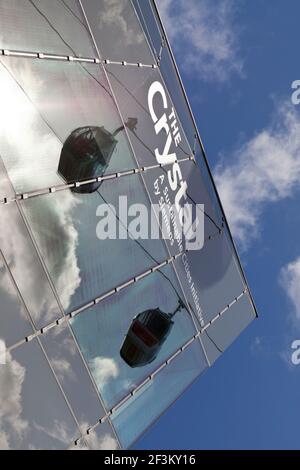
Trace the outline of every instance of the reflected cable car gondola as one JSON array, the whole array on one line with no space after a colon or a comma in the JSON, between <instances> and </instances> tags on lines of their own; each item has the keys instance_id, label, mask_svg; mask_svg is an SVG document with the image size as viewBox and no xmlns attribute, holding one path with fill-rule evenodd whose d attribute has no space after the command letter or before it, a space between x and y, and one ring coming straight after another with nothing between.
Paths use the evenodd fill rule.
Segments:
<instances>
[{"instance_id":1,"label":"reflected cable car gondola","mask_svg":"<svg viewBox=\"0 0 300 470\"><path fill-rule=\"evenodd\" d=\"M131 368L140 367L149 364L156 358L162 346L171 332L174 323L173 318L177 312L185 308L186 307L180 298L176 310L172 313L164 313L159 308L146 310L135 317L130 327L120 352L122 358Z\"/></svg>"},{"instance_id":2,"label":"reflected cable car gondola","mask_svg":"<svg viewBox=\"0 0 300 470\"><path fill-rule=\"evenodd\" d=\"M74 130L67 139L63 146L60 157L58 172L68 184L78 182L103 176L105 173L118 142L116 136L127 127L133 131L135 130L137 123L137 118L129 118L125 125L120 127L113 133L108 132L104 127L92 126L81 127ZM98 190L101 184L99 181L70 188L72 192L83 193L92 193Z\"/></svg>"}]
</instances>

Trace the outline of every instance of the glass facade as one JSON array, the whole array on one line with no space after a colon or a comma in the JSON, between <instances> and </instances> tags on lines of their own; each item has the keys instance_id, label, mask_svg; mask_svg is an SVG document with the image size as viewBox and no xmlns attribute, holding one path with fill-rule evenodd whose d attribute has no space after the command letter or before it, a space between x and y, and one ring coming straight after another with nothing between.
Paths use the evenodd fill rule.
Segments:
<instances>
[{"instance_id":1,"label":"glass facade","mask_svg":"<svg viewBox=\"0 0 300 470\"><path fill-rule=\"evenodd\" d=\"M0 113L0 344L7 347L0 365L0 449L110 449L129 448L185 390L199 375L213 363L257 315L210 172L200 139L162 26L153 1L115 0L58 0L11 0L1 0L0 5L0 79L2 94ZM161 236L169 232L162 208L180 205L183 199L193 208L199 203L204 224L203 247L197 250L184 249L184 239ZM127 206L139 212L143 206L158 236L133 236L141 228L124 220L121 211L125 196ZM107 220L116 232L115 238L100 236L102 209L108 207ZM188 216L179 211L172 223L183 223Z\"/></svg>"}]
</instances>

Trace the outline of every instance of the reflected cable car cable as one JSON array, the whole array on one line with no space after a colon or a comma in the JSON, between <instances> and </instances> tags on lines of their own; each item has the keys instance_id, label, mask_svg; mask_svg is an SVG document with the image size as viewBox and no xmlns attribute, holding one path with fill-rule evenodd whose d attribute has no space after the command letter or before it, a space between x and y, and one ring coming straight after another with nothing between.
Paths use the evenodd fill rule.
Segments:
<instances>
[{"instance_id":1,"label":"reflected cable car cable","mask_svg":"<svg viewBox=\"0 0 300 470\"><path fill-rule=\"evenodd\" d=\"M155 259L155 258L143 245L139 240L135 239L128 229L116 213L114 213L114 215L118 221L123 227L127 232L132 241L134 241L151 259L157 264L159 264L159 261ZM175 292L179 300L182 304L187 312L189 312L178 291L171 280L164 272L159 269L160 270L156 270L168 281ZM108 207L110 207L103 195L100 193L99 189L96 191L103 201L107 206Z\"/></svg>"},{"instance_id":2,"label":"reflected cable car cable","mask_svg":"<svg viewBox=\"0 0 300 470\"><path fill-rule=\"evenodd\" d=\"M208 338L213 344L220 353L223 354L224 351L220 348L212 338L207 332L205 329L205 334L206 334Z\"/></svg>"}]
</instances>

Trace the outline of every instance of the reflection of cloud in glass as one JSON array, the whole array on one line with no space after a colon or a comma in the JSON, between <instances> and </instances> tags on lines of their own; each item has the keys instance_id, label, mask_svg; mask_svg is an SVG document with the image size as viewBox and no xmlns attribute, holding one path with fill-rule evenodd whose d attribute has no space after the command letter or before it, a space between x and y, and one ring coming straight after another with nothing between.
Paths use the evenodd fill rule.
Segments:
<instances>
[{"instance_id":1,"label":"reflection of cloud in glass","mask_svg":"<svg viewBox=\"0 0 300 470\"><path fill-rule=\"evenodd\" d=\"M10 353L7 353L7 364L0 367L0 429L0 449L10 449L11 445L10 439L12 434L20 438L26 431L28 427L28 423L22 419L22 408L21 399L22 387L25 376L25 368L20 365L17 361L11 359Z\"/></svg>"},{"instance_id":2,"label":"reflection of cloud in glass","mask_svg":"<svg viewBox=\"0 0 300 470\"><path fill-rule=\"evenodd\" d=\"M128 5L128 1L110 0L103 0L103 5L99 14L99 27L101 28L104 26L114 26L118 29L119 33L118 35L115 35L114 40L117 41L119 36L124 42L126 46L137 44L141 44L144 40L143 33L138 34L136 29L131 27L128 23L129 15L124 13Z\"/></svg>"},{"instance_id":3,"label":"reflection of cloud in glass","mask_svg":"<svg viewBox=\"0 0 300 470\"><path fill-rule=\"evenodd\" d=\"M45 125L32 104L8 73L0 65L0 82L2 91L0 121L0 151L8 172L9 178L16 189L25 187L36 175L39 179L37 187L49 187L49 174L53 174L53 183L59 183L59 177L53 172L49 171L59 159L61 144L51 130ZM68 305L72 296L80 283L79 269L77 264L76 251L78 235L72 223L70 213L78 202L66 191L62 196L59 205L54 198L48 203L44 205L44 221L36 219L37 215L28 209L30 220L33 226L37 223L40 229L45 220L50 221L52 229L48 237L56 237L63 241L63 253L57 254L55 248L49 254L50 262L49 271L55 273L57 290L62 293L61 300L64 306ZM40 295L50 287L41 285L46 282L46 278L41 279L39 272L35 272L31 256L22 244L22 239L19 234L18 226L22 220L18 216L14 219L9 211L3 211L2 218L2 230L0 236L1 246L10 266L14 266L22 274L23 288L32 293L32 298L37 300L37 308L41 309L41 299L46 303L49 296ZM34 84L37 92L42 83L38 82L28 67L20 70L23 83ZM55 306L44 305L45 310L51 311ZM9 229L14 225L14 230Z\"/></svg>"},{"instance_id":4,"label":"reflection of cloud in glass","mask_svg":"<svg viewBox=\"0 0 300 470\"><path fill-rule=\"evenodd\" d=\"M118 377L119 373L118 367L116 363L113 359L109 358L101 357L96 357L90 361L90 366L95 380L97 384L101 387L105 386L112 378L114 379Z\"/></svg>"}]
</instances>

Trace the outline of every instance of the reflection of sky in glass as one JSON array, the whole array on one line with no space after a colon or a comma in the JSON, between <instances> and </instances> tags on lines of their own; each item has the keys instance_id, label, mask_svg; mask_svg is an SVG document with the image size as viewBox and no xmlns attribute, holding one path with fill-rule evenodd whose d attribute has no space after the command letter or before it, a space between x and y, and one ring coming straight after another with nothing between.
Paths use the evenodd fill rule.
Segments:
<instances>
[{"instance_id":1,"label":"reflection of sky in glass","mask_svg":"<svg viewBox=\"0 0 300 470\"><path fill-rule=\"evenodd\" d=\"M90 0L83 0L82 4L90 26L91 26L96 43L103 58L118 61L123 61L148 64L154 63L154 58L145 40L144 33L140 25L130 0L123 0L118 2L109 0L97 0L97 2Z\"/></svg>"},{"instance_id":2,"label":"reflection of sky in glass","mask_svg":"<svg viewBox=\"0 0 300 470\"><path fill-rule=\"evenodd\" d=\"M0 235L0 244L2 252L16 284L35 324L36 328L41 328L61 315L57 301L51 288L47 277L30 237L28 231L16 204L9 204L7 205L0 205L1 228ZM64 219L59 219L60 223L64 223ZM61 210L60 215L63 215Z\"/></svg>"},{"instance_id":3,"label":"reflection of sky in glass","mask_svg":"<svg viewBox=\"0 0 300 470\"><path fill-rule=\"evenodd\" d=\"M179 355L144 387L132 397L112 415L112 421L121 442L124 448L128 448L140 435L145 429L145 423L147 427L163 413L173 402L207 367L207 363L201 348L199 342L197 341L185 351Z\"/></svg>"},{"instance_id":4,"label":"reflection of sky in glass","mask_svg":"<svg viewBox=\"0 0 300 470\"><path fill-rule=\"evenodd\" d=\"M191 318L185 309L178 312L174 318L174 325L156 359L150 364L143 367L133 368L129 367L120 356L120 349L134 317L140 313L148 309L160 308L164 313L172 313L178 305L178 296L174 289L182 296L172 268L165 268L161 270L170 280L174 286L159 272L152 274L143 280L110 298L71 321L74 331L101 393L101 394L109 408L126 395L126 391L133 389L144 378L188 340L192 337L195 331Z\"/></svg>"}]
</instances>

